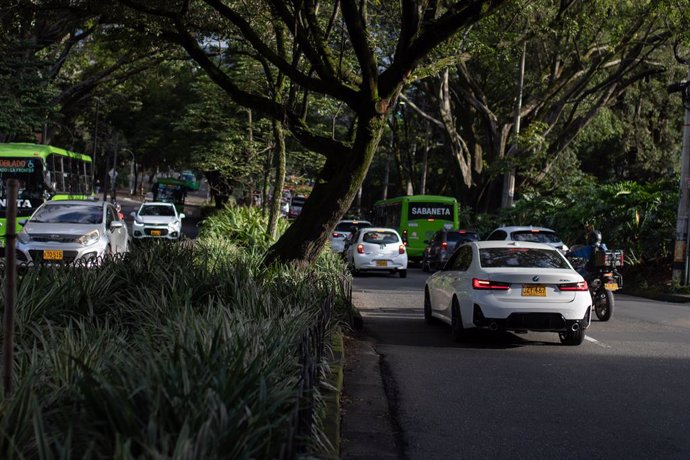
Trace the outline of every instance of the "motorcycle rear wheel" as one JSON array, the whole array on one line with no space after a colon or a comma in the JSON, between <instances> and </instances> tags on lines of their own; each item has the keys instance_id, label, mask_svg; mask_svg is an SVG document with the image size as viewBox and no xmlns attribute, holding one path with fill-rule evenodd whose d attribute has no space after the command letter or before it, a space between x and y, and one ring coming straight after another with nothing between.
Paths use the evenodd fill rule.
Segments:
<instances>
[{"instance_id":1,"label":"motorcycle rear wheel","mask_svg":"<svg viewBox=\"0 0 690 460\"><path fill-rule=\"evenodd\" d=\"M609 321L613 315L614 305L614 299L613 292L605 289L598 291L594 299L594 307L595 313L597 317L600 321Z\"/></svg>"}]
</instances>

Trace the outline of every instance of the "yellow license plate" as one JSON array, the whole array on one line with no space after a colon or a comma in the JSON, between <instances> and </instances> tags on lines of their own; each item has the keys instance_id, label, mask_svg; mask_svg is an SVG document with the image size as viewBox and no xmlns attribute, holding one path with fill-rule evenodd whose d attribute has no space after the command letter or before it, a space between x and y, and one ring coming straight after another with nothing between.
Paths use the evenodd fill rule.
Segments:
<instances>
[{"instance_id":1,"label":"yellow license plate","mask_svg":"<svg viewBox=\"0 0 690 460\"><path fill-rule=\"evenodd\" d=\"M159 230L151 230L151 235L154 236L159 236L161 235L161 231Z\"/></svg>"},{"instance_id":2,"label":"yellow license plate","mask_svg":"<svg viewBox=\"0 0 690 460\"><path fill-rule=\"evenodd\" d=\"M546 287L542 285L523 285L522 290L522 296L533 296L546 297Z\"/></svg>"},{"instance_id":3,"label":"yellow license plate","mask_svg":"<svg viewBox=\"0 0 690 460\"><path fill-rule=\"evenodd\" d=\"M616 291L619 287L618 284L614 282L609 282L611 283L605 283L604 287L605 287L606 290Z\"/></svg>"},{"instance_id":4,"label":"yellow license plate","mask_svg":"<svg viewBox=\"0 0 690 460\"><path fill-rule=\"evenodd\" d=\"M44 250L43 253L43 258L44 260L48 260L59 261L63 259L63 251L61 250Z\"/></svg>"},{"instance_id":5,"label":"yellow license plate","mask_svg":"<svg viewBox=\"0 0 690 460\"><path fill-rule=\"evenodd\" d=\"M377 266L382 267L386 267L388 266L388 262L384 260L377 260L376 263Z\"/></svg>"}]
</instances>

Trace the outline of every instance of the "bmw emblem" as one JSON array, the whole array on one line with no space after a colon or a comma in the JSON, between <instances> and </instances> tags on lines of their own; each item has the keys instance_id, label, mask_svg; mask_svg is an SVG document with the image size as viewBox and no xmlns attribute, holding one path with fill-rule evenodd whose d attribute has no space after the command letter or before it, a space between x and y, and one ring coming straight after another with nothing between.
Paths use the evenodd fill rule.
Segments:
<instances>
[{"instance_id":1,"label":"bmw emblem","mask_svg":"<svg viewBox=\"0 0 690 460\"><path fill-rule=\"evenodd\" d=\"M539 281L539 276L533 276L532 279L532 281L537 282Z\"/></svg>"}]
</instances>

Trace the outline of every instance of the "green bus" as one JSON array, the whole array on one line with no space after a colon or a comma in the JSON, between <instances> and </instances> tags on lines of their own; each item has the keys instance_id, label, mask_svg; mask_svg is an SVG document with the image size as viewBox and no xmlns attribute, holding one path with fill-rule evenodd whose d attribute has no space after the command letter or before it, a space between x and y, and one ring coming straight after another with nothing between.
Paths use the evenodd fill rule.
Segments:
<instances>
[{"instance_id":1,"label":"green bus","mask_svg":"<svg viewBox=\"0 0 690 460\"><path fill-rule=\"evenodd\" d=\"M184 205L187 192L187 185L185 180L173 178L158 178L152 187L153 201L156 202L161 202L172 203L180 214L184 211Z\"/></svg>"},{"instance_id":2,"label":"green bus","mask_svg":"<svg viewBox=\"0 0 690 460\"><path fill-rule=\"evenodd\" d=\"M409 259L420 262L426 245L425 241L429 240L435 232L445 227L459 228L458 204L456 199L452 197L429 195L413 195L411 196L403 196L376 202L374 206L374 215L372 220L374 225L396 229L400 234L407 248Z\"/></svg>"},{"instance_id":3,"label":"green bus","mask_svg":"<svg viewBox=\"0 0 690 460\"><path fill-rule=\"evenodd\" d=\"M19 181L17 205L17 220L29 217L37 207L47 200L74 199L93 199L92 168L92 157L48 145L24 143L0 143L0 245L4 248L4 236L6 232L6 189L7 181L13 178ZM18 231L22 228L18 225Z\"/></svg>"}]
</instances>

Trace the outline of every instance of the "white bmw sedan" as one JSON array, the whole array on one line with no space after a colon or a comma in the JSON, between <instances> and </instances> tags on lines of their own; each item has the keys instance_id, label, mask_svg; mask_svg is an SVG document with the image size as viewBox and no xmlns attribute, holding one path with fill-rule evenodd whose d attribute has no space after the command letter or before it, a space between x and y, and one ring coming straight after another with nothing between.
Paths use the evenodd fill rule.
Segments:
<instances>
[{"instance_id":1,"label":"white bmw sedan","mask_svg":"<svg viewBox=\"0 0 690 460\"><path fill-rule=\"evenodd\" d=\"M396 230L389 228L364 228L359 230L352 236L351 241L345 252L345 260L352 273L356 274L362 271L382 271L398 273L401 278L405 278L407 274L408 257L405 245Z\"/></svg>"},{"instance_id":2,"label":"white bmw sedan","mask_svg":"<svg viewBox=\"0 0 690 460\"><path fill-rule=\"evenodd\" d=\"M466 330L472 328L495 330L558 332L561 343L568 345L578 345L583 342L586 329L590 323L592 301L586 281L577 273L558 250L546 244L524 242L476 241L462 245L457 249L443 269L429 277L425 287L424 310L425 321L430 322L435 318L451 325L452 334L456 341L462 340Z\"/></svg>"},{"instance_id":3,"label":"white bmw sedan","mask_svg":"<svg viewBox=\"0 0 690 460\"><path fill-rule=\"evenodd\" d=\"M178 240L182 234L182 219L186 216L182 213L178 213L174 204L162 202L144 202L137 211L130 214L134 219L132 226L133 236L134 240L155 239Z\"/></svg>"}]
</instances>

